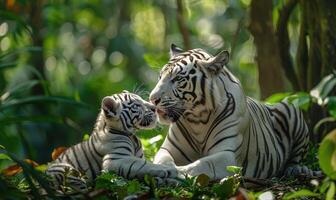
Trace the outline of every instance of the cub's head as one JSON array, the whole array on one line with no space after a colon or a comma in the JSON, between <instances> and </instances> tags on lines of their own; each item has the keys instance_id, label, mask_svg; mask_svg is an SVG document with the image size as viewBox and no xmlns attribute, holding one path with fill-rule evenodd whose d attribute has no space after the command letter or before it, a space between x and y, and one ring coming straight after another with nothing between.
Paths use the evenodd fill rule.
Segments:
<instances>
[{"instance_id":1,"label":"cub's head","mask_svg":"<svg viewBox=\"0 0 336 200\"><path fill-rule=\"evenodd\" d=\"M107 123L110 127L125 131L132 132L138 129L150 129L155 127L157 121L157 117L155 111L155 106L144 100L139 96L135 94L125 91L121 92L123 93L115 94L111 96L104 97L101 104L102 114L105 118Z\"/></svg>"},{"instance_id":2,"label":"cub's head","mask_svg":"<svg viewBox=\"0 0 336 200\"><path fill-rule=\"evenodd\" d=\"M213 101L211 98L214 98L212 92L213 86L210 80L222 72L223 72L223 68L227 63L229 59L229 55L228 51L223 51L214 56L213 56L202 49L195 49L184 51L173 44L172 43L170 51L170 61L164 66L160 72L159 80L157 84L150 94L150 100L157 108L157 112L159 116L159 122L167 124L177 121L181 115L188 112L190 113L207 109Z\"/></svg>"}]
</instances>

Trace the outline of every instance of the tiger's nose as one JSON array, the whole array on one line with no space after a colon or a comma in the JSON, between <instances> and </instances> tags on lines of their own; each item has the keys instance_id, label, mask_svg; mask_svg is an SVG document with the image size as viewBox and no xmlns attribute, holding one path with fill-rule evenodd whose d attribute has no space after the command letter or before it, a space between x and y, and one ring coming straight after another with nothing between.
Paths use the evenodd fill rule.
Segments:
<instances>
[{"instance_id":1,"label":"tiger's nose","mask_svg":"<svg viewBox=\"0 0 336 200\"><path fill-rule=\"evenodd\" d=\"M160 103L161 99L162 98L151 98L150 101L152 104L157 105Z\"/></svg>"}]
</instances>

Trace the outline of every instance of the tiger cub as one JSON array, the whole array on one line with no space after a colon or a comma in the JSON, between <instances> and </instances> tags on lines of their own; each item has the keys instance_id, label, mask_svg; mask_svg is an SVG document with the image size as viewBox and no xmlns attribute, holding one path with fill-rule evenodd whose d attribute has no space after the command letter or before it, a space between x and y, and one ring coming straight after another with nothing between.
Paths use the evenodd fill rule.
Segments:
<instances>
[{"instance_id":1,"label":"tiger cub","mask_svg":"<svg viewBox=\"0 0 336 200\"><path fill-rule=\"evenodd\" d=\"M134 132L139 129L150 129L155 127L157 121L157 117L155 113L155 107L151 104L145 101L139 96L130 92L124 91L124 92L103 98L101 105L101 110L99 114L93 131L88 140L75 145L69 148L64 152L54 161L49 165L46 174L54 178L54 182L57 188L64 191L64 185L68 185L75 190L83 191L87 190L87 183L93 180L103 171L112 171L119 175L129 179L134 178L143 178L145 173L161 179L176 177L177 173L176 168L153 164L144 159L144 155L141 142Z\"/></svg>"}]
</instances>

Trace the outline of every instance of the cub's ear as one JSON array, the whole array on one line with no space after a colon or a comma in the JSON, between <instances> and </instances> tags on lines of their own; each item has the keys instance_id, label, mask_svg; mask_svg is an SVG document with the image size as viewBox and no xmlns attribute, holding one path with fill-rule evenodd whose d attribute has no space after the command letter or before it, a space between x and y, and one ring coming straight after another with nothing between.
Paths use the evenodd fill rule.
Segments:
<instances>
[{"instance_id":1,"label":"cub's ear","mask_svg":"<svg viewBox=\"0 0 336 200\"><path fill-rule=\"evenodd\" d=\"M220 52L215 56L213 57L208 60L204 61L201 61L200 64L206 68L210 73L214 74L218 74L224 67L229 61L229 52L225 50L224 50Z\"/></svg>"},{"instance_id":2,"label":"cub's ear","mask_svg":"<svg viewBox=\"0 0 336 200\"><path fill-rule=\"evenodd\" d=\"M108 96L103 98L101 106L103 110L106 117L119 117L119 116L121 112L121 106L120 102L119 102L115 100L111 97Z\"/></svg>"},{"instance_id":3,"label":"cub's ear","mask_svg":"<svg viewBox=\"0 0 336 200\"><path fill-rule=\"evenodd\" d=\"M171 58L183 52L185 51L183 49L178 47L174 44L171 44L170 51L170 56Z\"/></svg>"},{"instance_id":4,"label":"cub's ear","mask_svg":"<svg viewBox=\"0 0 336 200\"><path fill-rule=\"evenodd\" d=\"M121 92L126 93L130 93L128 90L124 90Z\"/></svg>"}]
</instances>

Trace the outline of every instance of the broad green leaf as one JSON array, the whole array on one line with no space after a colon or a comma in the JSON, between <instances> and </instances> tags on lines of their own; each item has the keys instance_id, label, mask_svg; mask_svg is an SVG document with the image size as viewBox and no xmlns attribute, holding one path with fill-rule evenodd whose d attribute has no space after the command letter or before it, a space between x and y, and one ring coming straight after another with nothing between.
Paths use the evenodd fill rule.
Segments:
<instances>
[{"instance_id":1,"label":"broad green leaf","mask_svg":"<svg viewBox=\"0 0 336 200\"><path fill-rule=\"evenodd\" d=\"M201 187L204 187L209 185L210 179L206 174L200 174L200 176L199 174L195 180L195 184Z\"/></svg>"},{"instance_id":2,"label":"broad green leaf","mask_svg":"<svg viewBox=\"0 0 336 200\"><path fill-rule=\"evenodd\" d=\"M304 110L307 111L311 103L311 98L309 94L304 92L301 92L294 94L290 96L287 98L288 102L293 104L298 107L299 107Z\"/></svg>"},{"instance_id":3,"label":"broad green leaf","mask_svg":"<svg viewBox=\"0 0 336 200\"><path fill-rule=\"evenodd\" d=\"M332 74L330 74L322 79L320 83L310 91L310 95L314 98L317 99L317 103L320 105L322 105L325 103L324 100L329 94L336 86L336 75Z\"/></svg>"},{"instance_id":4,"label":"broad green leaf","mask_svg":"<svg viewBox=\"0 0 336 200\"><path fill-rule=\"evenodd\" d=\"M266 103L273 104L280 102L284 99L292 94L293 93L278 93L274 94L269 97L265 100Z\"/></svg>"},{"instance_id":5,"label":"broad green leaf","mask_svg":"<svg viewBox=\"0 0 336 200\"><path fill-rule=\"evenodd\" d=\"M228 166L226 167L227 171L231 172L235 174L240 174L242 169L242 167L234 166Z\"/></svg>"},{"instance_id":6,"label":"broad green leaf","mask_svg":"<svg viewBox=\"0 0 336 200\"><path fill-rule=\"evenodd\" d=\"M306 189L302 189L294 192L288 193L283 197L284 200L291 199L298 199L300 197L318 197L321 195L319 194Z\"/></svg>"},{"instance_id":7,"label":"broad green leaf","mask_svg":"<svg viewBox=\"0 0 336 200\"><path fill-rule=\"evenodd\" d=\"M327 135L323 140L319 148L319 153L318 151L319 157L319 163L322 170L328 177L334 180L336 180L336 129L335 129Z\"/></svg>"},{"instance_id":8,"label":"broad green leaf","mask_svg":"<svg viewBox=\"0 0 336 200\"><path fill-rule=\"evenodd\" d=\"M213 185L212 190L217 194L215 195L221 198L221 199L225 199L231 196L235 193L239 186L239 180L238 180L233 176L228 176L230 177L223 178L218 185L218 183L217 183Z\"/></svg>"},{"instance_id":9,"label":"broad green leaf","mask_svg":"<svg viewBox=\"0 0 336 200\"><path fill-rule=\"evenodd\" d=\"M336 119L336 96L331 96L333 97L328 97L328 111L331 116Z\"/></svg>"},{"instance_id":10,"label":"broad green leaf","mask_svg":"<svg viewBox=\"0 0 336 200\"><path fill-rule=\"evenodd\" d=\"M319 190L321 194L325 194L325 193L329 187L330 183L329 179L325 179L322 184L319 188Z\"/></svg>"},{"instance_id":11,"label":"broad green leaf","mask_svg":"<svg viewBox=\"0 0 336 200\"><path fill-rule=\"evenodd\" d=\"M334 200L335 198L335 192L336 194L335 189L335 184L336 183L332 182L331 181L330 186L327 192L326 196L326 200Z\"/></svg>"}]
</instances>

